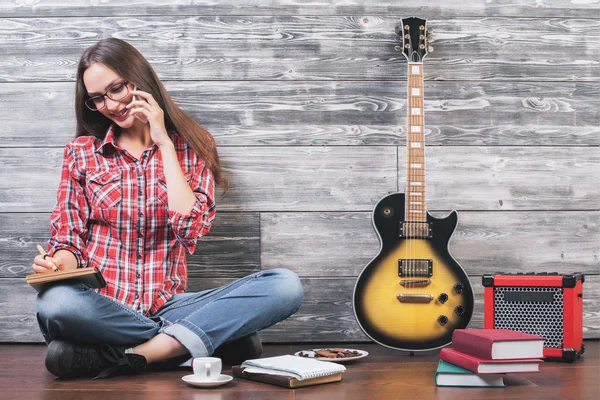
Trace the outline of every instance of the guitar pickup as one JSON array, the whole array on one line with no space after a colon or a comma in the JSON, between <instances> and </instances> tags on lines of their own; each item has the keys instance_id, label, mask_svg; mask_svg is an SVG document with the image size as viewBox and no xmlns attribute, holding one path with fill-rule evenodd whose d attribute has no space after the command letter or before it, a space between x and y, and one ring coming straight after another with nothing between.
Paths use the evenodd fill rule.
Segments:
<instances>
[{"instance_id":1,"label":"guitar pickup","mask_svg":"<svg viewBox=\"0 0 600 400\"><path fill-rule=\"evenodd\" d=\"M432 224L428 222L415 222L399 221L399 237L406 238L413 238L430 239L433 237L432 230Z\"/></svg>"},{"instance_id":2,"label":"guitar pickup","mask_svg":"<svg viewBox=\"0 0 600 400\"><path fill-rule=\"evenodd\" d=\"M426 259L398 259L398 276L408 278L427 277L431 277L433 274L433 261Z\"/></svg>"}]
</instances>

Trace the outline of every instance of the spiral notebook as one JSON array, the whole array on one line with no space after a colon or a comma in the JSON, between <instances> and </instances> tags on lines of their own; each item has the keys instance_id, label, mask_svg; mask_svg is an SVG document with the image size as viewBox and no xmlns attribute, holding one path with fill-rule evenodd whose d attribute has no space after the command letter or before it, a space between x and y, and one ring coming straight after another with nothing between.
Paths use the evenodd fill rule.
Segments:
<instances>
[{"instance_id":1,"label":"spiral notebook","mask_svg":"<svg viewBox=\"0 0 600 400\"><path fill-rule=\"evenodd\" d=\"M342 374L346 369L343 365L330 362L311 359L290 355L285 355L281 356L271 357L266 358L247 360L239 366L234 366L232 371L236 376L244 378L291 388L340 381L342 378Z\"/></svg>"}]
</instances>

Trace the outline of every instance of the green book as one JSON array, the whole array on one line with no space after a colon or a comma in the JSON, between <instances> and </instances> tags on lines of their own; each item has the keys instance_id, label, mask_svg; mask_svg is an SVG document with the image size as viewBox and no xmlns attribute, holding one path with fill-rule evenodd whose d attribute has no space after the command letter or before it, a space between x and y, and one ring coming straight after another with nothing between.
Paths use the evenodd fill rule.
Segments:
<instances>
[{"instance_id":1,"label":"green book","mask_svg":"<svg viewBox=\"0 0 600 400\"><path fill-rule=\"evenodd\" d=\"M505 387L503 379L503 374L478 374L445 361L439 359L438 367L435 374L435 380L436 386L465 387Z\"/></svg>"}]
</instances>

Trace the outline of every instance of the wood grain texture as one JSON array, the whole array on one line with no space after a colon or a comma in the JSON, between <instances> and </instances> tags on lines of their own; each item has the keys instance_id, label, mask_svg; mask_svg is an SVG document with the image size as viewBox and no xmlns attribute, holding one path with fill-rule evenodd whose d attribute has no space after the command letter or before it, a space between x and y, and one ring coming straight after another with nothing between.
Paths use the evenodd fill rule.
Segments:
<instances>
[{"instance_id":1,"label":"wood grain texture","mask_svg":"<svg viewBox=\"0 0 600 400\"><path fill-rule=\"evenodd\" d=\"M378 146L320 147L225 147L220 150L220 157L232 188L228 195L218 197L219 210L230 211L370 211L383 195L403 187L404 148L399 149L396 160L396 147ZM456 209L464 210L599 210L600 188L597 183L600 172L597 168L600 151L598 147L566 148L538 147L467 147L427 147L427 173L428 207L432 210ZM0 148L0 212L30 212L51 211L54 205L62 160L62 148L45 148L36 150L33 158L31 148Z\"/></svg>"},{"instance_id":2,"label":"wood grain texture","mask_svg":"<svg viewBox=\"0 0 600 400\"><path fill-rule=\"evenodd\" d=\"M240 278L248 274L260 270L260 252L259 213L233 213L219 212L212 225L210 234L199 238L195 253L187 256L189 277L209 276L213 278ZM0 215L0 278L23 278L27 275L33 273L31 266L34 257L39 254L34 246L39 243L45 248L50 236L49 219L50 213L5 213Z\"/></svg>"},{"instance_id":3,"label":"wood grain texture","mask_svg":"<svg viewBox=\"0 0 600 400\"><path fill-rule=\"evenodd\" d=\"M470 211L458 213L458 226L449 244L450 252L469 275L481 275L498 271L511 272L538 272L559 271L563 273L578 271L593 274L600 274L600 212L488 212ZM262 213L261 218L261 257L263 268L289 268L303 276L321 277L342 276L356 276L377 254L380 247L377 235L373 229L371 213ZM442 217L448 212L436 212L435 216Z\"/></svg>"},{"instance_id":4,"label":"wood grain texture","mask_svg":"<svg viewBox=\"0 0 600 400\"><path fill-rule=\"evenodd\" d=\"M166 87L174 101L213 134L218 146L253 146L356 145L404 145L406 140L406 81L391 82L289 82L241 81L217 82L167 82ZM600 102L597 83L438 82L425 81L425 132L427 145L541 145L600 146ZM0 147L61 147L73 139L75 130L74 105L74 83L23 83L0 84L0 118L4 123L0 136ZM406 71L404 63L398 70ZM436 70L434 66L425 70Z\"/></svg>"},{"instance_id":5,"label":"wood grain texture","mask_svg":"<svg viewBox=\"0 0 600 400\"><path fill-rule=\"evenodd\" d=\"M561 147L435 147L426 147L426 162L427 196L429 209L486 210L600 210L600 169L597 168L600 161L600 147ZM406 184L406 151L399 151L399 186L404 193Z\"/></svg>"},{"instance_id":6,"label":"wood grain texture","mask_svg":"<svg viewBox=\"0 0 600 400\"><path fill-rule=\"evenodd\" d=\"M356 276L379 249L370 214L375 203L387 193L404 190L404 149L406 137L406 60L396 50L394 27L406 16L425 17L433 31L435 49L425 60L424 104L429 208L435 211L458 208L460 222L449 248L472 277L479 299L473 325L482 326L480 274L496 270L586 272L585 336L600 338L600 97L600 0L518 0L514 1L450 0L444 2L332 0L321 1L287 0L162 0L0 0L0 287L0 341L42 341L32 312L36 292L24 285L36 244L48 240L48 216L54 205L64 145L75 136L74 87L76 67L83 50L103 38L116 37L130 42L150 61L175 102L214 135L232 190L228 196L217 195L218 213L210 235L201 239L194 256L188 256L190 291L218 286L264 268L287 267L300 273L307 292L305 305L296 316L265 331L267 341L366 340L353 318L350 298ZM250 397L265 398L265 391L250 392ZM439 399L452 397L437 391ZM490 395L502 398L504 390ZM329 400L333 392L321 392Z\"/></svg>"},{"instance_id":7,"label":"wood grain texture","mask_svg":"<svg viewBox=\"0 0 600 400\"><path fill-rule=\"evenodd\" d=\"M544 362L541 367L541 373L519 374L509 374L504 377L507 387L500 389L478 388L450 388L436 387L433 378L439 359L439 350L410 355L370 343L366 344L354 343L346 346L368 352L369 356L357 362L348 363L341 382L292 390L242 379L235 379L230 383L221 387L205 390L183 384L180 377L191 372L191 368L178 368L171 371L145 372L134 377L113 377L109 384L91 379L57 379L46 370L43 361L47 346L35 344L22 344L0 345L0 391L6 400L34 399L55 400L119 400L125 398L129 400L193 399L222 400L334 400L394 399L403 398L425 400L479 400L483 399L506 400L546 400L550 399L579 400L597 400L600 388L597 372L600 367L600 341L586 340L586 352L581 359L573 363ZM333 343L295 344L268 344L264 346L263 357L270 357L289 354L315 347L343 347L345 343ZM231 376L231 366L223 365L223 373Z\"/></svg>"},{"instance_id":8,"label":"wood grain texture","mask_svg":"<svg viewBox=\"0 0 600 400\"><path fill-rule=\"evenodd\" d=\"M255 148L233 147L220 149L220 157L231 184L231 191L225 196L217 197L218 210L252 211L269 210L336 210L369 209L385 191L396 190L396 147L285 147ZM35 152L36 157L31 157L31 149L0 149L0 212L22 212L51 211L54 205L63 153L62 149L40 149Z\"/></svg>"},{"instance_id":9,"label":"wood grain texture","mask_svg":"<svg viewBox=\"0 0 600 400\"><path fill-rule=\"evenodd\" d=\"M352 309L352 295L356 279L352 277L339 278L302 278L305 295L302 307L295 315L261 332L261 337L265 342L369 341L356 322ZM23 278L2 278L0 282L0 342L39 342L43 340L36 321L34 308L36 292L28 286ZM584 338L596 338L600 336L600 275L587 275L584 287ZM476 296L476 306L470 327L475 328L483 328L483 290L480 276L472 276L471 280ZM198 291L223 285L234 280L223 278L211 279L205 277L189 279L189 291Z\"/></svg>"},{"instance_id":10,"label":"wood grain texture","mask_svg":"<svg viewBox=\"0 0 600 400\"><path fill-rule=\"evenodd\" d=\"M6 56L0 63L0 82L73 80L76 65L83 50L101 38L114 37L125 39L137 48L154 65L161 79L208 80L292 79L297 80L383 80L403 78L404 57L393 49L396 43L394 29L401 17L364 15L328 16L174 16L96 17L3 19L3 30L6 36L0 43ZM436 68L425 68L425 80L449 80L600 81L599 19L535 18L496 17L490 18L428 19L428 26L434 28L434 52L425 60Z\"/></svg>"},{"instance_id":11,"label":"wood grain texture","mask_svg":"<svg viewBox=\"0 0 600 400\"><path fill-rule=\"evenodd\" d=\"M224 0L217 2L210 0L196 0L192 3L180 0L142 1L130 2L126 0L107 0L90 2L86 0L40 0L34 1L0 2L0 15L5 16L32 17L65 16L111 16L115 17L147 15L256 15L306 15L310 16L356 14L397 14L400 18L407 15L418 15L424 18L446 18L468 16L484 17L488 16L539 17L560 15L566 17L594 18L600 15L596 1L546 1L542 3L535 0L517 0L506 2L491 2L487 0L447 0L442 3L425 3L412 1L330 0L315 2L308 2L300 0Z\"/></svg>"}]
</instances>

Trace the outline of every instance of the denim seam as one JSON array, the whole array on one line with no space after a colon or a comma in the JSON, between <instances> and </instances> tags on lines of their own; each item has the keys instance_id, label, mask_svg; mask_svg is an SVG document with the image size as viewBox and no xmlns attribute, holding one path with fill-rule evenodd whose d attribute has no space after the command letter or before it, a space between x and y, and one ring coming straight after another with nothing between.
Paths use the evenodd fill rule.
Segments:
<instances>
[{"instance_id":1,"label":"denim seam","mask_svg":"<svg viewBox=\"0 0 600 400\"><path fill-rule=\"evenodd\" d=\"M287 315L280 319L272 319L261 327L254 332L256 332L260 331L278 322L280 322L288 318L296 313L301 307L300 305L298 308L297 308ZM245 336L249 335L250 334L245 334L243 335L238 335L228 339L227 342L230 342L238 339Z\"/></svg>"},{"instance_id":2,"label":"denim seam","mask_svg":"<svg viewBox=\"0 0 600 400\"><path fill-rule=\"evenodd\" d=\"M120 308L126 311L137 319L145 324L150 325L156 328L160 328L160 325L153 321L149 322L141 318L139 314L133 310L127 307L107 296L104 296L98 293L94 290L90 289L92 293L93 293L97 296L109 300L111 304L115 305Z\"/></svg>"},{"instance_id":3,"label":"denim seam","mask_svg":"<svg viewBox=\"0 0 600 400\"><path fill-rule=\"evenodd\" d=\"M176 309L192 304L202 301L204 299L191 299L186 302L172 306L168 307L168 310L172 310ZM222 287L220 288L216 288L215 291L210 293L210 295L213 295L221 292L226 290L228 288L226 287ZM257 276L252 276L250 275L246 281L241 285L237 287L241 287L247 283L253 278L259 277ZM215 299L210 302L206 304L202 307L194 312L194 313L204 307L218 299ZM230 292L231 294L234 290L238 290L236 289L238 288L234 289ZM188 314L191 315L193 314Z\"/></svg>"},{"instance_id":4,"label":"denim seam","mask_svg":"<svg viewBox=\"0 0 600 400\"><path fill-rule=\"evenodd\" d=\"M187 321L188 319L189 318L217 300L219 299L214 299L212 300L188 315L182 319ZM248 280L239 286L227 293L229 295L233 293L244 286L250 282L250 278Z\"/></svg>"}]
</instances>

